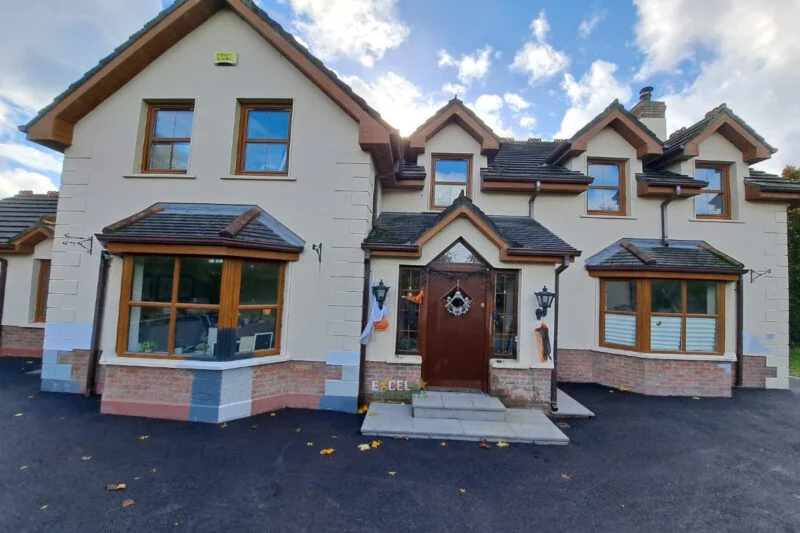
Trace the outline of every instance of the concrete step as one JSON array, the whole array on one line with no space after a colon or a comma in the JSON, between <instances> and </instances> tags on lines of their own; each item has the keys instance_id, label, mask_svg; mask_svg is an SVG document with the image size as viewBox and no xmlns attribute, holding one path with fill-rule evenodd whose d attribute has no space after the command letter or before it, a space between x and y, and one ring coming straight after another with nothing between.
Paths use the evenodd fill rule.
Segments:
<instances>
[{"instance_id":1,"label":"concrete step","mask_svg":"<svg viewBox=\"0 0 800 533\"><path fill-rule=\"evenodd\" d=\"M443 392L435 391L426 391L425 396L415 396L412 401L412 411L414 419L429 419L444 420L442 419L495 422L503 422L505 415L506 408L499 399L484 394L474 393Z\"/></svg>"},{"instance_id":2,"label":"concrete step","mask_svg":"<svg viewBox=\"0 0 800 533\"><path fill-rule=\"evenodd\" d=\"M550 418L591 418L595 416L594 413L559 388L557 391L557 398L558 410L551 413Z\"/></svg>"}]
</instances>

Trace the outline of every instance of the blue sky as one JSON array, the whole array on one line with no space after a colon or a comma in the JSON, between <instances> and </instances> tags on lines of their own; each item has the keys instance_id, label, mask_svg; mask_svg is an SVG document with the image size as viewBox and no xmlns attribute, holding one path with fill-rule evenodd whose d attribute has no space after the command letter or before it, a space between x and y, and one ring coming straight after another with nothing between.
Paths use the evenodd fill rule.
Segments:
<instances>
[{"instance_id":1,"label":"blue sky","mask_svg":"<svg viewBox=\"0 0 800 533\"><path fill-rule=\"evenodd\" d=\"M761 168L778 172L784 164L800 162L800 104L794 92L800 84L800 45L793 22L800 19L800 0L573 0L497 0L493 2L442 0L257 0L262 7L348 83L402 133L408 133L456 93L501 136L554 138L569 136L616 98L627 106L634 104L641 86L655 85L655 98L667 101L669 132L692 123L723 101L781 151ZM76 0L54 3L50 0L28 0L3 10L0 20L0 43L9 59L0 66L0 198L25 188L42 192L59 186L61 155L27 142L16 128L166 6L169 0Z\"/></svg>"}]
</instances>

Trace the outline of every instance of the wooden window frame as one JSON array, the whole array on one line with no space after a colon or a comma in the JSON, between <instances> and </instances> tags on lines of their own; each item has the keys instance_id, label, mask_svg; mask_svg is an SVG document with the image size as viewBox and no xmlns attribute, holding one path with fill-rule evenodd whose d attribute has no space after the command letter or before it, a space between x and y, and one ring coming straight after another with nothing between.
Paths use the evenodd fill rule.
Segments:
<instances>
[{"instance_id":1,"label":"wooden window frame","mask_svg":"<svg viewBox=\"0 0 800 533\"><path fill-rule=\"evenodd\" d=\"M401 315L403 299L407 291L416 289L409 289L402 286L403 272L416 272L419 276L419 287L415 290L423 289L425 285L424 274L424 268L417 266L400 266L398 275L397 316L397 324L395 342L395 353L406 355L421 355L422 329L422 303L418 311L418 321L416 330L405 329L401 329L402 319ZM417 335L417 350L404 350L400 348L400 338L402 333L414 332L415 331Z\"/></svg>"},{"instance_id":2,"label":"wooden window frame","mask_svg":"<svg viewBox=\"0 0 800 533\"><path fill-rule=\"evenodd\" d=\"M293 102L272 102L270 103L240 103L239 132L237 144L235 171L236 175L253 176L288 176L289 169L293 111ZM264 110L271 111L288 111L289 117L287 135L286 139L247 139L247 131L250 111L260 111ZM244 170L245 162L245 148L248 143L273 144L286 144L286 165L284 171L248 171Z\"/></svg>"},{"instance_id":3,"label":"wooden window frame","mask_svg":"<svg viewBox=\"0 0 800 533\"><path fill-rule=\"evenodd\" d=\"M472 183L473 179L472 172L473 157L472 154L432 154L431 159L431 186L429 198L429 206L431 210L443 210L450 206L437 206L435 200L435 191L437 185L452 185L465 186L465 194L467 198L472 198ZM467 162L467 178L466 182L436 181L436 163L441 160L446 161L461 161L463 160Z\"/></svg>"},{"instance_id":4,"label":"wooden window frame","mask_svg":"<svg viewBox=\"0 0 800 533\"><path fill-rule=\"evenodd\" d=\"M492 297L490 313L492 321L492 325L490 333L492 358L497 359L505 359L514 360L518 358L519 314L520 273L516 270L493 270ZM495 338L494 317L496 313L497 279L497 275L513 275L515 278L515 290L513 294L514 298L513 321L514 342L511 354L497 354L495 351ZM506 316L509 313L501 313ZM506 295L512 293L502 293Z\"/></svg>"},{"instance_id":5,"label":"wooden window frame","mask_svg":"<svg viewBox=\"0 0 800 533\"><path fill-rule=\"evenodd\" d=\"M725 345L725 293L726 281L687 277L678 279L665 277L661 278L654 277L638 278L632 276L628 278L617 277L600 279L599 334L599 346L609 348L657 354L672 354L706 356L712 355L719 356L724 355ZM686 332L687 318L715 318L717 322L716 333L716 350L707 352L689 351L684 349L676 350L650 350L650 325L652 316L677 316L682 317L681 335L680 344L682 348L686 346ZM717 282L717 314L702 314L688 313L687 284L691 281ZM652 281L681 281L682 301L682 313L664 313L652 311ZM624 314L636 316L637 320L636 329L636 340L634 346L622 345L605 342L605 317L606 313L615 314ZM605 311L606 281L631 281L636 283L636 312Z\"/></svg>"},{"instance_id":6,"label":"wooden window frame","mask_svg":"<svg viewBox=\"0 0 800 533\"><path fill-rule=\"evenodd\" d=\"M586 213L589 215L612 216L627 216L627 160L595 158L589 158L587 161L587 175L589 175L589 167L592 165L614 165L618 167L620 176L619 187L603 186L594 185L593 183L588 185L586 200ZM593 210L589 209L589 193L592 189L609 190L619 190L619 210L615 211Z\"/></svg>"},{"instance_id":7,"label":"wooden window frame","mask_svg":"<svg viewBox=\"0 0 800 533\"><path fill-rule=\"evenodd\" d=\"M142 158L141 173L146 174L187 174L188 170L188 165L186 170L176 169L150 169L151 150L152 144L156 141L166 144L188 143L190 146L190 159L191 157L191 136L187 138L154 138L155 118L157 112L163 110L171 110L192 111L193 115L192 119L194 124L194 102L188 102L186 103L148 103L147 116Z\"/></svg>"},{"instance_id":8,"label":"wooden window frame","mask_svg":"<svg viewBox=\"0 0 800 533\"><path fill-rule=\"evenodd\" d=\"M267 350L257 350L240 359L277 355L280 353L285 275L286 266L284 262L272 261L280 266L277 304L255 304L243 305L239 303L240 295L242 266L246 262L256 261L265 262L258 259L219 257L212 255L201 256L216 259L223 259L220 286L220 304L198 304L178 302L180 282L180 264L182 258L190 258L191 256L168 254L144 254L127 254L123 256L123 266L116 351L118 356L127 357L179 360L191 359L190 355L175 355L174 350L177 309L217 310L219 314L217 329L238 329L238 315L240 310L274 309L276 313L275 338L274 348ZM170 302L144 302L131 300L135 258L139 256L157 256L174 258L172 285ZM130 315L131 307L170 309L170 317L167 346L167 351L158 353L132 352L127 351Z\"/></svg>"},{"instance_id":9,"label":"wooden window frame","mask_svg":"<svg viewBox=\"0 0 800 533\"><path fill-rule=\"evenodd\" d=\"M46 316L47 306L46 302L49 292L49 282L51 266L51 260L47 259L37 260L39 268L37 284L36 301L34 317L34 322L46 322Z\"/></svg>"},{"instance_id":10,"label":"wooden window frame","mask_svg":"<svg viewBox=\"0 0 800 533\"><path fill-rule=\"evenodd\" d=\"M722 171L721 182L722 189L710 189L707 187L701 189L699 194L718 193L723 195L723 207L724 211L721 215L699 214L696 211L696 199L693 208L693 214L696 219L705 220L731 220L732 216L731 201L730 170L730 164L709 162L697 162L694 169L712 169Z\"/></svg>"}]
</instances>

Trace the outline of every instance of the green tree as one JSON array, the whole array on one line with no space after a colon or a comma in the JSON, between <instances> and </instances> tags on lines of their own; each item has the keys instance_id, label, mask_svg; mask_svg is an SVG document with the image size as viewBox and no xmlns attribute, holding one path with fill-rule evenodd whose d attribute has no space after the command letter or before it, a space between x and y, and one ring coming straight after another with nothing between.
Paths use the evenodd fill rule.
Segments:
<instances>
[{"instance_id":1,"label":"green tree","mask_svg":"<svg viewBox=\"0 0 800 533\"><path fill-rule=\"evenodd\" d=\"M790 338L792 344L800 343L800 209L789 209L787 223L789 266L790 318ZM800 168L788 165L783 169L782 177L793 180L800 180Z\"/></svg>"},{"instance_id":2,"label":"green tree","mask_svg":"<svg viewBox=\"0 0 800 533\"><path fill-rule=\"evenodd\" d=\"M787 165L783 170L781 176L784 178L792 180L800 181L800 168L795 166Z\"/></svg>"}]
</instances>

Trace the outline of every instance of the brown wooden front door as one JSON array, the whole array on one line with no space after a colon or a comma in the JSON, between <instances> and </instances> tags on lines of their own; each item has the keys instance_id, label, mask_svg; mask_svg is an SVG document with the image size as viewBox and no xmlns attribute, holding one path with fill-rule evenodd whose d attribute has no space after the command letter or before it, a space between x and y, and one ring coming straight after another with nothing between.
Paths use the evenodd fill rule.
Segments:
<instances>
[{"instance_id":1,"label":"brown wooden front door","mask_svg":"<svg viewBox=\"0 0 800 533\"><path fill-rule=\"evenodd\" d=\"M491 270L484 266L457 264L437 264L429 267L426 300L425 348L422 367L423 379L433 387L488 391L488 367L489 325L487 311L490 305L488 288ZM455 305L449 311L447 307L448 297L469 299L469 310L464 313L464 306ZM453 301L458 304L463 302Z\"/></svg>"}]
</instances>

